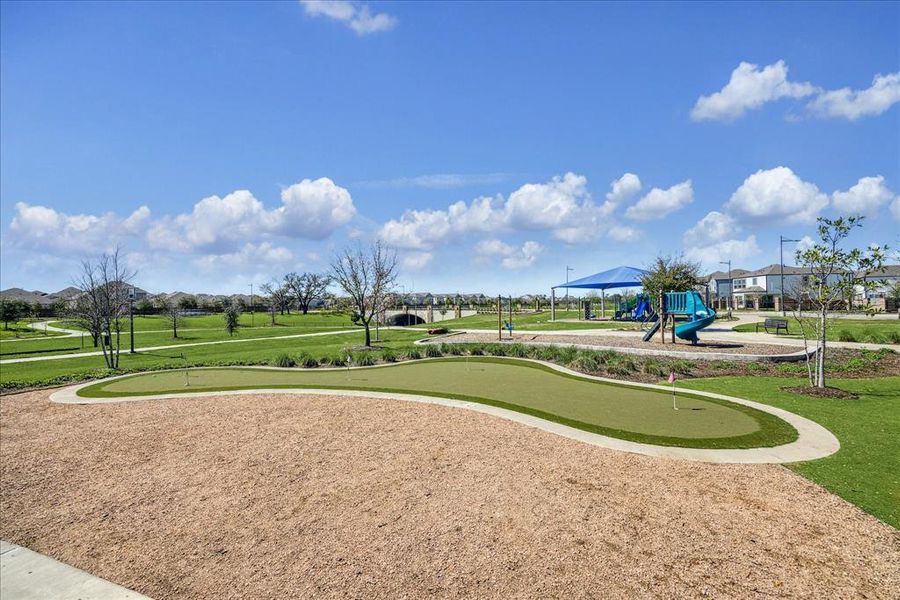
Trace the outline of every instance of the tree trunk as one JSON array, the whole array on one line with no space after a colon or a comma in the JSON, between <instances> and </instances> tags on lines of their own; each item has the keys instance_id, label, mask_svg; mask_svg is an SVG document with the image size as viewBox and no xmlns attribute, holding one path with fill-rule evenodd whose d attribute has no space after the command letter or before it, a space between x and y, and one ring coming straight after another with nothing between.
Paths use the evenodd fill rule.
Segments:
<instances>
[{"instance_id":1,"label":"tree trunk","mask_svg":"<svg viewBox=\"0 0 900 600\"><path fill-rule=\"evenodd\" d=\"M173 338L177 338L177 321L173 320Z\"/></svg>"},{"instance_id":2,"label":"tree trunk","mask_svg":"<svg viewBox=\"0 0 900 600\"><path fill-rule=\"evenodd\" d=\"M819 340L817 356L816 375L816 387L823 388L826 386L825 377L825 364L826 342L826 316L827 306L824 304L820 310L819 319L819 329L818 334Z\"/></svg>"},{"instance_id":3,"label":"tree trunk","mask_svg":"<svg viewBox=\"0 0 900 600\"><path fill-rule=\"evenodd\" d=\"M369 322L367 321L363 321L364 326L365 330L365 346L367 347L371 347L371 339Z\"/></svg>"},{"instance_id":4,"label":"tree trunk","mask_svg":"<svg viewBox=\"0 0 900 600\"><path fill-rule=\"evenodd\" d=\"M308 304L304 304L301 308L302 310L302 314L304 315L308 314Z\"/></svg>"}]
</instances>

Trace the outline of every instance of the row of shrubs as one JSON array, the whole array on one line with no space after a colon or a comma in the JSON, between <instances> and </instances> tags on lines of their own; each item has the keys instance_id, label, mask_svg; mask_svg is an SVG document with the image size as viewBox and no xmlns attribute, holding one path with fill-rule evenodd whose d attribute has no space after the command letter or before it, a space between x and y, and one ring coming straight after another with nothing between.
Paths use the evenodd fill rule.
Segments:
<instances>
[{"instance_id":1,"label":"row of shrubs","mask_svg":"<svg viewBox=\"0 0 900 600\"><path fill-rule=\"evenodd\" d=\"M673 371L687 376L696 367L692 361L681 359L669 359L631 355L605 350L580 349L569 346L528 346L516 343L510 344L493 343L477 344L449 344L445 343L414 346L400 350L386 348L361 352L350 352L317 358L307 353L297 355L281 354L269 363L273 366L287 368L344 367L348 365L348 355L352 366L370 366L380 363L390 363L399 361L448 356L493 356L537 359L557 363L585 373L623 376L635 373L642 373L662 378Z\"/></svg>"},{"instance_id":2,"label":"row of shrubs","mask_svg":"<svg viewBox=\"0 0 900 600\"><path fill-rule=\"evenodd\" d=\"M838 333L838 339L842 342L863 342L883 344L885 343L900 344L900 331L891 331L886 334L874 331L865 332L859 335L854 334L851 330L841 329Z\"/></svg>"}]
</instances>

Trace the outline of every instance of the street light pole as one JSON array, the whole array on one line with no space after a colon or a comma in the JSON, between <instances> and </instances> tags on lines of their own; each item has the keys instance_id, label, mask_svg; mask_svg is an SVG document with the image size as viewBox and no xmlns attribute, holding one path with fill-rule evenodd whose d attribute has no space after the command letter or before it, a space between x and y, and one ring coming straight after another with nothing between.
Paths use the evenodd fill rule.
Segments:
<instances>
[{"instance_id":1,"label":"street light pole","mask_svg":"<svg viewBox=\"0 0 900 600\"><path fill-rule=\"evenodd\" d=\"M130 316L130 354L135 354L134 333L134 317L133 310L134 306L135 288L133 285L129 294Z\"/></svg>"},{"instance_id":2,"label":"street light pole","mask_svg":"<svg viewBox=\"0 0 900 600\"><path fill-rule=\"evenodd\" d=\"M798 242L799 240L785 238L781 235L779 236L780 246L780 300L782 315L786 317L786 311L784 299L784 272L783 249L783 244L786 242Z\"/></svg>"},{"instance_id":3,"label":"street light pole","mask_svg":"<svg viewBox=\"0 0 900 600\"><path fill-rule=\"evenodd\" d=\"M251 325L251 329L254 325L254 319L253 296L253 284L251 283L249 284L250 292L250 305Z\"/></svg>"},{"instance_id":4,"label":"street light pole","mask_svg":"<svg viewBox=\"0 0 900 600\"><path fill-rule=\"evenodd\" d=\"M572 268L567 265L566 268L566 309L567 313L570 309L569 294L568 282L569 284L569 272L574 271L574 268Z\"/></svg>"},{"instance_id":5,"label":"street light pole","mask_svg":"<svg viewBox=\"0 0 900 600\"><path fill-rule=\"evenodd\" d=\"M720 264L726 265L727 263L728 267L729 289L729 294L726 300L726 304L728 311L729 319L733 318L732 317L733 293L733 283L732 274L731 261L730 259L727 261L720 261Z\"/></svg>"}]
</instances>

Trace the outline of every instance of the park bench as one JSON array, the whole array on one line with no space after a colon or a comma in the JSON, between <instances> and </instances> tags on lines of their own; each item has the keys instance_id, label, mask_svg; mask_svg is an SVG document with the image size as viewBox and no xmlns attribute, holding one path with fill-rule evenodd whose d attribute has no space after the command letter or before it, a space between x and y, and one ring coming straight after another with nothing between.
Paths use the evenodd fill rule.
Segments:
<instances>
[{"instance_id":1,"label":"park bench","mask_svg":"<svg viewBox=\"0 0 900 600\"><path fill-rule=\"evenodd\" d=\"M775 329L776 336L782 328L786 334L788 331L788 319L766 318L764 322L755 324L757 333L761 324L766 332L770 334L769 329Z\"/></svg>"}]
</instances>

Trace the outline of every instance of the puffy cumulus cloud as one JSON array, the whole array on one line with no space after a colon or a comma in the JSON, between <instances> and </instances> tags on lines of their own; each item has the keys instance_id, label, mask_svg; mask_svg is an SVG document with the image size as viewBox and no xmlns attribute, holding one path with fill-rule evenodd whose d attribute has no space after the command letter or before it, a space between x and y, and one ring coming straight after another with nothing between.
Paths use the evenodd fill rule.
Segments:
<instances>
[{"instance_id":1,"label":"puffy cumulus cloud","mask_svg":"<svg viewBox=\"0 0 900 600\"><path fill-rule=\"evenodd\" d=\"M423 269L431 263L433 259L433 253L429 252L411 252L403 255L400 260L402 267L406 270L418 271Z\"/></svg>"},{"instance_id":2,"label":"puffy cumulus cloud","mask_svg":"<svg viewBox=\"0 0 900 600\"><path fill-rule=\"evenodd\" d=\"M359 35L365 35L378 32L387 31L395 27L397 23L396 17L386 13L373 13L367 4L348 0L300 0L307 15L315 17L325 17L343 23Z\"/></svg>"},{"instance_id":3,"label":"puffy cumulus cloud","mask_svg":"<svg viewBox=\"0 0 900 600\"><path fill-rule=\"evenodd\" d=\"M664 218L673 212L693 202L694 196L691 180L686 180L667 189L654 188L637 202L625 211L625 216L631 219L645 221Z\"/></svg>"},{"instance_id":4,"label":"puffy cumulus cloud","mask_svg":"<svg viewBox=\"0 0 900 600\"><path fill-rule=\"evenodd\" d=\"M707 245L724 240L737 230L737 225L735 219L730 216L717 211L711 211L693 226L684 233L683 240L685 245L692 246L698 246Z\"/></svg>"},{"instance_id":5,"label":"puffy cumulus cloud","mask_svg":"<svg viewBox=\"0 0 900 600\"><path fill-rule=\"evenodd\" d=\"M320 240L330 235L337 228L349 222L357 212L348 190L334 184L328 177L315 180L306 179L283 190L281 194L282 206L269 210L247 190L238 190L224 197L210 196L197 202L190 213L159 219L147 231L147 241L151 247L177 249L183 251L231 251L248 241L252 241L268 235L279 235L294 238Z\"/></svg>"},{"instance_id":6,"label":"puffy cumulus cloud","mask_svg":"<svg viewBox=\"0 0 900 600\"><path fill-rule=\"evenodd\" d=\"M828 204L828 196L820 191L815 184L803 181L789 168L782 166L767 170L760 170L748 177L734 193L725 206L727 211L740 219L747 219L758 223L778 221L789 223L811 223Z\"/></svg>"},{"instance_id":7,"label":"puffy cumulus cloud","mask_svg":"<svg viewBox=\"0 0 900 600\"><path fill-rule=\"evenodd\" d=\"M809 83L800 83L788 81L788 68L782 59L777 62L759 69L759 65L743 62L732 72L729 82L720 91L707 96L701 96L697 101L691 113L691 118L696 121L708 120L731 121L743 115L747 110L760 108L766 103L787 97L792 98L801 98L816 93L816 88Z\"/></svg>"},{"instance_id":8,"label":"puffy cumulus cloud","mask_svg":"<svg viewBox=\"0 0 900 600\"><path fill-rule=\"evenodd\" d=\"M857 120L863 117L880 115L900 101L900 72L883 75L879 74L874 77L872 84L869 88L862 90L853 90L848 87L823 92L807 105L812 114L825 118L845 118L851 121Z\"/></svg>"},{"instance_id":9,"label":"puffy cumulus cloud","mask_svg":"<svg viewBox=\"0 0 900 600\"><path fill-rule=\"evenodd\" d=\"M846 214L858 214L870 216L876 214L882 207L895 198L893 192L885 185L883 176L860 178L857 183L846 191L835 191L832 195L834 207L839 211Z\"/></svg>"},{"instance_id":10,"label":"puffy cumulus cloud","mask_svg":"<svg viewBox=\"0 0 900 600\"><path fill-rule=\"evenodd\" d=\"M235 252L203 255L194 259L194 265L201 269L215 271L251 268L256 268L260 265L265 265L269 267L286 266L293 262L295 258L293 252L284 247L276 246L269 242L263 242L258 244L248 243Z\"/></svg>"},{"instance_id":11,"label":"puffy cumulus cloud","mask_svg":"<svg viewBox=\"0 0 900 600\"><path fill-rule=\"evenodd\" d=\"M142 206L125 218L110 212L100 215L79 214L70 215L42 205L32 205L19 201L15 206L15 214L10 224L11 241L16 246L46 251L52 251L68 254L75 252L84 254L98 250L107 250L130 237L140 235L149 222L151 214L148 207Z\"/></svg>"},{"instance_id":12,"label":"puffy cumulus cloud","mask_svg":"<svg viewBox=\"0 0 900 600\"><path fill-rule=\"evenodd\" d=\"M533 265L544 249L542 245L534 241L527 241L520 247L513 246L496 239L480 241L475 248L477 254L483 258L501 257L500 263L503 268L510 269L519 269Z\"/></svg>"},{"instance_id":13,"label":"puffy cumulus cloud","mask_svg":"<svg viewBox=\"0 0 900 600\"><path fill-rule=\"evenodd\" d=\"M610 212L620 205L624 201L628 200L642 189L642 183L637 175L629 172L611 183L611 190L606 195L606 202L604 206Z\"/></svg>"},{"instance_id":14,"label":"puffy cumulus cloud","mask_svg":"<svg viewBox=\"0 0 900 600\"><path fill-rule=\"evenodd\" d=\"M719 266L718 262L726 258L736 262L747 259L759 254L760 250L755 235L751 235L744 239L728 239L705 245L693 246L686 248L685 255L688 259L700 262L708 269L713 269Z\"/></svg>"},{"instance_id":15,"label":"puffy cumulus cloud","mask_svg":"<svg viewBox=\"0 0 900 600\"><path fill-rule=\"evenodd\" d=\"M478 233L496 233L502 231L549 231L554 238L569 243L590 242L612 231L627 232L627 228L618 227L612 216L616 206L608 200L602 207L594 203L588 190L586 177L567 172L546 182L525 184L505 198L501 196L477 198L468 204L462 201L452 204L445 210L408 210L398 219L392 219L381 226L377 235L386 242L400 249L427 250L469 234ZM634 189L634 178L627 176L612 184L614 197L624 197Z\"/></svg>"},{"instance_id":16,"label":"puffy cumulus cloud","mask_svg":"<svg viewBox=\"0 0 900 600\"><path fill-rule=\"evenodd\" d=\"M813 238L808 235L805 235L797 242L794 248L795 253L798 252L803 252L810 249L815 246L816 242Z\"/></svg>"}]
</instances>

